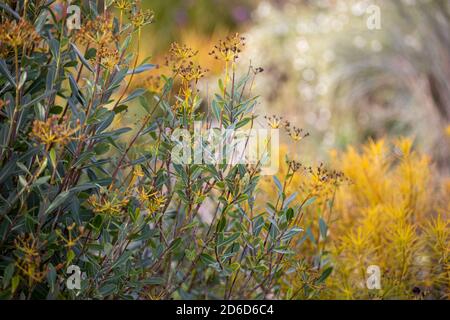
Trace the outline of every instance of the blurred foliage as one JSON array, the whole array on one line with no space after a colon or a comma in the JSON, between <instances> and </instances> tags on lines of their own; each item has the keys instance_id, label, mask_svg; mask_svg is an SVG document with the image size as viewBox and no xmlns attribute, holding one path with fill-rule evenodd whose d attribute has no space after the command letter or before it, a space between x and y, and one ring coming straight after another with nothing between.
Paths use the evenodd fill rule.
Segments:
<instances>
[{"instance_id":1,"label":"blurred foliage","mask_svg":"<svg viewBox=\"0 0 450 320\"><path fill-rule=\"evenodd\" d=\"M450 191L448 187L448 181L443 183L437 179L429 157L413 150L413 143L410 139L400 138L390 148L384 140L367 143L360 153L351 147L345 153L335 155L335 164L351 180L351 184L338 190L334 211L335 222L330 230L333 246L332 253L335 266L330 288L331 296L348 299L448 299L450 294ZM365 285L367 277L366 270L371 265L378 265L381 269L382 290L368 290Z\"/></svg>"},{"instance_id":2,"label":"blurred foliage","mask_svg":"<svg viewBox=\"0 0 450 320\"><path fill-rule=\"evenodd\" d=\"M300 239L292 243L292 248L297 254L297 263L284 269L288 277L281 287L287 298L309 299L448 299L450 292L450 226L449 222L450 206L450 181L440 181L435 174L429 157L414 150L411 139L403 138L394 141L392 148L383 140L366 143L360 151L352 147L344 152L332 152L333 166L342 171L345 177L339 188L333 188L328 171L322 168L321 172L307 168L302 169L304 174L297 175L286 185L286 192L299 195L291 202L295 205L297 201L304 207L300 222L306 232ZM369 290L366 285L368 277L367 268L372 265L380 267L381 290ZM262 191L259 199L274 199L270 178L264 178L259 185ZM328 267L333 271L324 283L318 280ZM283 176L289 167L288 163L283 163L279 177ZM312 201L301 202L306 195L313 195Z\"/></svg>"},{"instance_id":3,"label":"blurred foliage","mask_svg":"<svg viewBox=\"0 0 450 320\"><path fill-rule=\"evenodd\" d=\"M148 32L155 38L150 41L145 41L144 46L149 46L154 54L164 54L172 42L177 41L182 41L185 33L193 33L198 37L207 39L219 32L223 35L242 26L250 20L250 14L253 6L256 1L252 0L157 0L148 2L143 0L142 5L155 11L155 20L156 29ZM196 44L188 42L192 45Z\"/></svg>"}]
</instances>

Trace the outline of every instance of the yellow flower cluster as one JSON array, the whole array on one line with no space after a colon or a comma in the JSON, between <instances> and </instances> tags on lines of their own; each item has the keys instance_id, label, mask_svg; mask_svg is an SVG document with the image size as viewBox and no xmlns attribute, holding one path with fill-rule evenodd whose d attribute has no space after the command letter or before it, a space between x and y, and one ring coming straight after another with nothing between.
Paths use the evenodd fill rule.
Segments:
<instances>
[{"instance_id":1,"label":"yellow flower cluster","mask_svg":"<svg viewBox=\"0 0 450 320\"><path fill-rule=\"evenodd\" d=\"M99 48L108 46L118 40L117 35L113 34L114 27L114 23L113 18L110 14L106 13L103 15L99 15L96 19L87 21L76 34L75 37L77 41L84 45L95 44Z\"/></svg>"},{"instance_id":2,"label":"yellow flower cluster","mask_svg":"<svg viewBox=\"0 0 450 320\"><path fill-rule=\"evenodd\" d=\"M147 88L149 91L150 92L154 94L160 94L162 91L164 87L164 79L160 76L154 76L152 75L146 78L143 83L143 87Z\"/></svg>"},{"instance_id":3,"label":"yellow flower cluster","mask_svg":"<svg viewBox=\"0 0 450 320\"><path fill-rule=\"evenodd\" d=\"M176 76L180 76L183 86L186 87L191 81L198 82L205 75L208 70L203 68L199 64L194 63L193 59L199 52L185 45L181 45L175 42L171 44L169 54L166 58L166 64Z\"/></svg>"},{"instance_id":4,"label":"yellow flower cluster","mask_svg":"<svg viewBox=\"0 0 450 320\"><path fill-rule=\"evenodd\" d=\"M118 190L109 191L103 190L98 194L92 194L88 199L88 203L92 208L93 212L97 214L102 214L110 216L118 216L125 212L129 202L129 197L123 194Z\"/></svg>"},{"instance_id":5,"label":"yellow flower cluster","mask_svg":"<svg viewBox=\"0 0 450 320\"><path fill-rule=\"evenodd\" d=\"M191 115L195 106L199 99L195 86L201 78L203 78L208 71L193 61L194 58L199 52L185 45L181 45L177 43L173 43L170 48L165 64L172 72L175 78L179 78L181 80L181 84L178 95L180 99L177 100L174 107L176 112L185 113Z\"/></svg>"},{"instance_id":6,"label":"yellow flower cluster","mask_svg":"<svg viewBox=\"0 0 450 320\"><path fill-rule=\"evenodd\" d=\"M8 46L10 47L17 48L22 46L36 43L40 38L39 34L35 30L34 26L24 19L20 19L19 21L13 20L4 20L0 25L0 47Z\"/></svg>"},{"instance_id":7,"label":"yellow flower cluster","mask_svg":"<svg viewBox=\"0 0 450 320\"><path fill-rule=\"evenodd\" d=\"M37 240L31 235L21 235L17 237L14 241L15 248L17 252L16 266L24 276L28 278L29 287L34 283L40 283L45 277L47 273L44 267L41 266L41 256L39 251L38 244Z\"/></svg>"},{"instance_id":8,"label":"yellow flower cluster","mask_svg":"<svg viewBox=\"0 0 450 320\"><path fill-rule=\"evenodd\" d=\"M35 120L33 123L32 130L30 134L31 138L43 144L48 148L53 145L60 146L64 146L72 140L76 139L74 136L78 131L80 127L80 123L78 120L75 128L72 128L66 116L60 124L59 118L57 115L53 115L45 121Z\"/></svg>"},{"instance_id":9,"label":"yellow flower cluster","mask_svg":"<svg viewBox=\"0 0 450 320\"><path fill-rule=\"evenodd\" d=\"M157 191L147 190L143 187L139 187L137 190L137 197L138 199L141 203L143 207L147 209L150 214L152 214L158 212L165 205L166 201L165 197L159 192Z\"/></svg>"},{"instance_id":10,"label":"yellow flower cluster","mask_svg":"<svg viewBox=\"0 0 450 320\"><path fill-rule=\"evenodd\" d=\"M56 231L58 235L65 244L65 247L70 248L74 247L81 238L85 230L81 227L78 228L79 235L74 237L73 235L73 231L76 225L75 223L74 223L69 226L67 226L68 237L66 238L63 234L61 230Z\"/></svg>"}]
</instances>

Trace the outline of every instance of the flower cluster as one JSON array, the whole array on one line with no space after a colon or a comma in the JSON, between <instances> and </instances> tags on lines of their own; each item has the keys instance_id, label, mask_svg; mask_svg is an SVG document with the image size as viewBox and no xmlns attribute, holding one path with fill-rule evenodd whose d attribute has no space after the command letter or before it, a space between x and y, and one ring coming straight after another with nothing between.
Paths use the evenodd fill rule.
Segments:
<instances>
[{"instance_id":1,"label":"flower cluster","mask_svg":"<svg viewBox=\"0 0 450 320\"><path fill-rule=\"evenodd\" d=\"M282 123L282 120L283 118L279 116L274 115L272 116L267 116L263 117L266 119L268 125L273 129L279 129Z\"/></svg>"},{"instance_id":2,"label":"flower cluster","mask_svg":"<svg viewBox=\"0 0 450 320\"><path fill-rule=\"evenodd\" d=\"M100 48L99 49L97 53L99 58L99 60L100 64L105 68L110 71L114 69L119 63L120 61L120 57L119 52L117 49L105 46L104 46Z\"/></svg>"},{"instance_id":3,"label":"flower cluster","mask_svg":"<svg viewBox=\"0 0 450 320\"><path fill-rule=\"evenodd\" d=\"M21 272L24 276L28 277L29 283L31 284L36 282L39 283L44 279L47 273L41 265L41 257L37 239L34 238L30 233L29 235L19 235L14 241L14 247L15 245L17 259L16 260L16 266Z\"/></svg>"},{"instance_id":4,"label":"flower cluster","mask_svg":"<svg viewBox=\"0 0 450 320\"><path fill-rule=\"evenodd\" d=\"M135 29L140 29L145 26L154 22L154 12L151 10L146 10L138 9L138 10L130 12L130 20L132 24Z\"/></svg>"},{"instance_id":5,"label":"flower cluster","mask_svg":"<svg viewBox=\"0 0 450 320\"><path fill-rule=\"evenodd\" d=\"M219 43L213 47L213 50L208 54L218 60L222 60L226 62L226 63L230 62L234 62L237 60L245 45L245 38L236 33L232 36L228 36L223 40L219 40Z\"/></svg>"},{"instance_id":6,"label":"flower cluster","mask_svg":"<svg viewBox=\"0 0 450 320\"><path fill-rule=\"evenodd\" d=\"M129 202L129 197L118 190L110 191L101 189L99 194L92 194L88 199L88 203L92 208L93 212L97 214L103 214L111 216L118 216L125 212Z\"/></svg>"},{"instance_id":7,"label":"flower cluster","mask_svg":"<svg viewBox=\"0 0 450 320\"><path fill-rule=\"evenodd\" d=\"M88 20L75 35L75 39L79 42L84 45L88 45L93 44L98 48L108 46L112 43L116 42L118 39L117 35L114 34L114 21L111 15L107 13L103 15L99 16L93 20Z\"/></svg>"},{"instance_id":8,"label":"flower cluster","mask_svg":"<svg viewBox=\"0 0 450 320\"><path fill-rule=\"evenodd\" d=\"M308 132L303 132L305 131L301 128L298 128L294 126L292 128L288 121L286 121L285 124L285 129L290 137L291 137L293 141L297 142L302 140L310 135Z\"/></svg>"},{"instance_id":9,"label":"flower cluster","mask_svg":"<svg viewBox=\"0 0 450 320\"><path fill-rule=\"evenodd\" d=\"M76 225L75 223L70 224L72 225L67 226L67 230L68 234L67 238L65 237L64 236L61 230L56 230L57 234L62 240L65 243L65 247L70 248L74 247L81 238L83 235L84 231L83 227L78 227L79 235L74 237L73 235L73 231Z\"/></svg>"},{"instance_id":10,"label":"flower cluster","mask_svg":"<svg viewBox=\"0 0 450 320\"><path fill-rule=\"evenodd\" d=\"M173 74L173 77L180 79L181 85L178 94L179 98L175 103L174 108L177 112L190 115L193 113L194 107L198 102L199 98L197 94L197 90L195 86L201 78L203 78L208 71L192 60L199 52L185 45L181 45L177 43L172 43L169 53L166 57L165 65L170 69Z\"/></svg>"},{"instance_id":11,"label":"flower cluster","mask_svg":"<svg viewBox=\"0 0 450 320\"><path fill-rule=\"evenodd\" d=\"M77 131L78 133L80 126L80 121L78 120L75 128L72 128L69 121L68 122L68 117L64 117L60 124L60 122L58 115L54 115L50 117L45 121L34 120L31 133L30 134L31 138L49 147L55 144L59 146L64 146L72 140L76 139L74 136Z\"/></svg>"},{"instance_id":12,"label":"flower cluster","mask_svg":"<svg viewBox=\"0 0 450 320\"><path fill-rule=\"evenodd\" d=\"M36 42L40 39L40 35L36 31L33 25L23 19L18 20L20 21L12 20L4 20L0 25L0 47L8 46L13 48L17 48L27 44L31 44Z\"/></svg>"},{"instance_id":13,"label":"flower cluster","mask_svg":"<svg viewBox=\"0 0 450 320\"><path fill-rule=\"evenodd\" d=\"M304 132L303 128L298 128L294 126L291 126L291 123L287 120L283 122L282 123L283 117L275 115L271 115L273 116L266 116L264 117L267 123L267 125L273 129L277 129L284 128L288 134L294 142L297 142L302 140L310 135L308 132Z\"/></svg>"},{"instance_id":14,"label":"flower cluster","mask_svg":"<svg viewBox=\"0 0 450 320\"><path fill-rule=\"evenodd\" d=\"M151 190L147 190L145 187L141 187L137 189L137 194L136 196L144 208L148 209L149 213L152 214L157 212L162 208L163 208L166 202L166 198L158 191Z\"/></svg>"},{"instance_id":15,"label":"flower cluster","mask_svg":"<svg viewBox=\"0 0 450 320\"><path fill-rule=\"evenodd\" d=\"M299 171L307 169L301 164L301 163L295 160L292 160L288 161L288 167L290 172L295 173Z\"/></svg>"},{"instance_id":16,"label":"flower cluster","mask_svg":"<svg viewBox=\"0 0 450 320\"><path fill-rule=\"evenodd\" d=\"M169 54L166 58L165 65L170 68L173 73L180 76L182 80L185 84L194 81L196 82L204 76L208 70L203 68L199 64L194 63L193 59L199 52L185 45L181 45L175 42L170 45Z\"/></svg>"},{"instance_id":17,"label":"flower cluster","mask_svg":"<svg viewBox=\"0 0 450 320\"><path fill-rule=\"evenodd\" d=\"M191 60L188 64L180 66L179 70L178 71L179 75L183 82L188 83L193 82L197 83L200 79L204 77L208 70L203 68L199 65L194 64Z\"/></svg>"},{"instance_id":18,"label":"flower cluster","mask_svg":"<svg viewBox=\"0 0 450 320\"><path fill-rule=\"evenodd\" d=\"M129 11L131 9L132 5L132 3L128 0L115 0L114 3L114 5L118 10L123 11Z\"/></svg>"}]
</instances>

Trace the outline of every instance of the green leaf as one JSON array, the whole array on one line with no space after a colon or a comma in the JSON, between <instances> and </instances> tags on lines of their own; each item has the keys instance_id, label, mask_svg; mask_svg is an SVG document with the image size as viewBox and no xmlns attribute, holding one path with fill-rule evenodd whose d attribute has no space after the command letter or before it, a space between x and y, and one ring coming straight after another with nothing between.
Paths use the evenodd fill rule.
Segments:
<instances>
[{"instance_id":1,"label":"green leaf","mask_svg":"<svg viewBox=\"0 0 450 320\"><path fill-rule=\"evenodd\" d=\"M75 252L73 250L69 250L67 254L67 264L70 264L73 260L75 257Z\"/></svg>"},{"instance_id":2,"label":"green leaf","mask_svg":"<svg viewBox=\"0 0 450 320\"><path fill-rule=\"evenodd\" d=\"M221 113L220 107L216 101L217 100L213 100L212 103L212 110L214 115L216 119L216 120L220 121Z\"/></svg>"},{"instance_id":3,"label":"green leaf","mask_svg":"<svg viewBox=\"0 0 450 320\"><path fill-rule=\"evenodd\" d=\"M155 69L157 66L153 64L144 64L140 66L133 70L129 70L126 75L137 74L150 70Z\"/></svg>"},{"instance_id":4,"label":"green leaf","mask_svg":"<svg viewBox=\"0 0 450 320\"><path fill-rule=\"evenodd\" d=\"M102 155L106 153L110 150L110 145L107 143L98 143L94 148L96 155Z\"/></svg>"},{"instance_id":5,"label":"green leaf","mask_svg":"<svg viewBox=\"0 0 450 320\"><path fill-rule=\"evenodd\" d=\"M11 291L13 294L16 290L20 282L20 277L21 276L17 275L12 278L11 287Z\"/></svg>"},{"instance_id":6,"label":"green leaf","mask_svg":"<svg viewBox=\"0 0 450 320\"><path fill-rule=\"evenodd\" d=\"M110 284L106 284L99 289L99 293L104 297L112 294L116 289L116 285L111 283Z\"/></svg>"},{"instance_id":7,"label":"green leaf","mask_svg":"<svg viewBox=\"0 0 450 320\"><path fill-rule=\"evenodd\" d=\"M326 222L321 218L319 218L319 226L320 232L322 239L325 239L327 236L327 232L328 228Z\"/></svg>"},{"instance_id":8,"label":"green leaf","mask_svg":"<svg viewBox=\"0 0 450 320\"><path fill-rule=\"evenodd\" d=\"M302 209L307 207L314 203L316 201L317 197L312 197L307 200L305 202L302 206Z\"/></svg>"},{"instance_id":9,"label":"green leaf","mask_svg":"<svg viewBox=\"0 0 450 320\"><path fill-rule=\"evenodd\" d=\"M289 229L284 235L281 239L283 241L287 241L289 240L298 234L304 231L303 230L302 228L301 228L296 227Z\"/></svg>"},{"instance_id":10,"label":"green leaf","mask_svg":"<svg viewBox=\"0 0 450 320\"><path fill-rule=\"evenodd\" d=\"M56 90L52 90L48 91L36 98L21 106L23 107L20 108L24 109L29 107L33 105L56 92L54 91Z\"/></svg>"},{"instance_id":11,"label":"green leaf","mask_svg":"<svg viewBox=\"0 0 450 320\"><path fill-rule=\"evenodd\" d=\"M81 53L78 48L77 48L75 44L71 43L71 45L73 49L83 65L90 71L93 73L94 73L94 69L93 69L85 58Z\"/></svg>"},{"instance_id":12,"label":"green leaf","mask_svg":"<svg viewBox=\"0 0 450 320\"><path fill-rule=\"evenodd\" d=\"M239 238L241 234L238 232L233 234L229 237L225 238L222 242L218 243L217 247L220 248L220 247L225 246L229 244L234 242L235 240Z\"/></svg>"},{"instance_id":13,"label":"green leaf","mask_svg":"<svg viewBox=\"0 0 450 320\"><path fill-rule=\"evenodd\" d=\"M180 245L182 243L182 239L180 238L176 238L178 239L173 240L170 245L170 250L173 251L177 249Z\"/></svg>"},{"instance_id":14,"label":"green leaf","mask_svg":"<svg viewBox=\"0 0 450 320\"><path fill-rule=\"evenodd\" d=\"M122 112L127 110L128 108L128 106L126 105L121 104L121 105L116 106L113 110L115 114L118 114Z\"/></svg>"},{"instance_id":15,"label":"green leaf","mask_svg":"<svg viewBox=\"0 0 450 320\"><path fill-rule=\"evenodd\" d=\"M226 223L226 219L224 215L219 221L217 225L217 232L221 232L225 229Z\"/></svg>"},{"instance_id":16,"label":"green leaf","mask_svg":"<svg viewBox=\"0 0 450 320\"><path fill-rule=\"evenodd\" d=\"M58 195L50 205L45 212L45 214L49 214L50 213L61 205L69 198L71 192L65 191L59 194Z\"/></svg>"},{"instance_id":17,"label":"green leaf","mask_svg":"<svg viewBox=\"0 0 450 320\"><path fill-rule=\"evenodd\" d=\"M288 207L291 202L295 199L298 194L296 191L295 193L288 197L285 201L283 207L286 208Z\"/></svg>"},{"instance_id":18,"label":"green leaf","mask_svg":"<svg viewBox=\"0 0 450 320\"><path fill-rule=\"evenodd\" d=\"M53 292L55 288L56 278L56 270L54 266L50 263L49 262L48 269L47 278L48 282L50 285L51 292Z\"/></svg>"},{"instance_id":19,"label":"green leaf","mask_svg":"<svg viewBox=\"0 0 450 320\"><path fill-rule=\"evenodd\" d=\"M8 285L14 273L15 268L15 264L14 263L10 263L5 269L4 271L3 278L3 288L5 289Z\"/></svg>"},{"instance_id":20,"label":"green leaf","mask_svg":"<svg viewBox=\"0 0 450 320\"><path fill-rule=\"evenodd\" d=\"M165 279L161 277L153 277L146 279L139 282L149 285L163 285L165 283Z\"/></svg>"},{"instance_id":21,"label":"green leaf","mask_svg":"<svg viewBox=\"0 0 450 320\"><path fill-rule=\"evenodd\" d=\"M265 222L263 217L262 215L260 216L255 218L253 222L253 234L254 236L258 236L263 227Z\"/></svg>"},{"instance_id":22,"label":"green leaf","mask_svg":"<svg viewBox=\"0 0 450 320\"><path fill-rule=\"evenodd\" d=\"M294 216L294 210L291 208L289 208L286 212L286 218L289 223L293 218Z\"/></svg>"},{"instance_id":23,"label":"green leaf","mask_svg":"<svg viewBox=\"0 0 450 320\"><path fill-rule=\"evenodd\" d=\"M281 195L283 188L281 183L279 179L275 176L273 176L274 183L275 183L278 190Z\"/></svg>"},{"instance_id":24,"label":"green leaf","mask_svg":"<svg viewBox=\"0 0 450 320\"><path fill-rule=\"evenodd\" d=\"M316 241L314 236L310 227L308 227L306 231L306 233L309 238L313 244L316 244Z\"/></svg>"},{"instance_id":25,"label":"green leaf","mask_svg":"<svg viewBox=\"0 0 450 320\"><path fill-rule=\"evenodd\" d=\"M275 247L274 252L285 255L291 255L295 253L294 251L288 248L284 247L279 247L281 248L276 248Z\"/></svg>"},{"instance_id":26,"label":"green leaf","mask_svg":"<svg viewBox=\"0 0 450 320\"><path fill-rule=\"evenodd\" d=\"M52 148L49 153L51 163L54 169L55 168L56 168L57 163L56 156L56 152L54 148Z\"/></svg>"},{"instance_id":27,"label":"green leaf","mask_svg":"<svg viewBox=\"0 0 450 320\"><path fill-rule=\"evenodd\" d=\"M144 93L148 91L142 88L137 88L139 89L134 90L129 96L122 101L121 100L121 104L124 104L144 94Z\"/></svg>"},{"instance_id":28,"label":"green leaf","mask_svg":"<svg viewBox=\"0 0 450 320\"><path fill-rule=\"evenodd\" d=\"M13 77L9 71L5 61L2 59L0 59L0 73L7 78L11 85L15 87L16 85L16 84Z\"/></svg>"},{"instance_id":29,"label":"green leaf","mask_svg":"<svg viewBox=\"0 0 450 320\"><path fill-rule=\"evenodd\" d=\"M212 256L205 253L202 253L200 256L201 261L205 264L208 265L215 264L217 262Z\"/></svg>"},{"instance_id":30,"label":"green leaf","mask_svg":"<svg viewBox=\"0 0 450 320\"><path fill-rule=\"evenodd\" d=\"M333 270L333 268L331 267L329 267L323 271L321 275L317 280L316 283L319 284L325 281L331 274Z\"/></svg>"},{"instance_id":31,"label":"green leaf","mask_svg":"<svg viewBox=\"0 0 450 320\"><path fill-rule=\"evenodd\" d=\"M244 126L250 122L251 120L251 118L244 118L244 119L237 123L236 125L236 129L238 129Z\"/></svg>"},{"instance_id":32,"label":"green leaf","mask_svg":"<svg viewBox=\"0 0 450 320\"><path fill-rule=\"evenodd\" d=\"M27 73L25 70L20 76L18 87L18 89L21 89L25 83L27 79Z\"/></svg>"}]
</instances>

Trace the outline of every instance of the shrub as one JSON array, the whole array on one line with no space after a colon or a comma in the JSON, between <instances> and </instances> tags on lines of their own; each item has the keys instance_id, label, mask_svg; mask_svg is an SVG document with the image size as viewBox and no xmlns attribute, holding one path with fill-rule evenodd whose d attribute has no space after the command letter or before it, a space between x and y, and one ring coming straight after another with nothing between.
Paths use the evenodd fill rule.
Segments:
<instances>
[{"instance_id":1,"label":"shrub","mask_svg":"<svg viewBox=\"0 0 450 320\"><path fill-rule=\"evenodd\" d=\"M260 178L261 159L255 165L205 164L176 164L171 151L178 144L170 136L178 128L194 133L194 120L217 130L254 126L256 101L251 95L251 84L260 69L251 67L246 75L239 78L235 71L235 63L244 44L240 35L232 36L219 43L211 54L225 62L225 76L219 80L219 90L210 101L202 101L196 85L206 72L195 60L196 51L186 46L173 44L168 55L166 73L148 78L146 88L129 89L135 75L154 70L155 66L132 51L131 43L136 40L138 53L143 26L153 22L153 12L141 10L138 2L108 1L104 13L98 13L95 6L82 7L83 23L81 30L69 30L66 25L67 15L61 16L41 1L23 1L13 8L6 3L1 3L0 119L1 161L0 174L0 260L1 298L126 298L143 299L176 298L248 298L283 297L284 271L297 261L288 244L302 231L298 226L303 206L289 207L290 195L281 186L287 182L277 180L278 200L263 209L255 209L256 186ZM124 126L120 120L122 115L138 104L143 107L144 113L136 128ZM82 273L80 290L70 290L65 282L77 266ZM291 181L297 172L291 170L284 178ZM118 18L112 15L110 6L116 6ZM48 13L54 18L47 22Z\"/></svg>"},{"instance_id":2,"label":"shrub","mask_svg":"<svg viewBox=\"0 0 450 320\"><path fill-rule=\"evenodd\" d=\"M415 150L411 139L402 138L395 141L391 149L384 140L367 143L360 152L351 146L344 152L331 152L333 166L345 175L331 184L324 167L314 170L303 168L302 173L295 176L286 187L286 192L308 199L303 206L301 224L306 230L302 237L291 243L291 249L296 252L298 262L286 271L286 279L282 289L288 298L345 299L449 299L449 254L450 228L448 220L450 193L445 179L438 179L429 157ZM368 289L367 282L370 275L369 266L379 266L381 290ZM261 198L273 199L270 179L265 177L259 185L263 191ZM281 167L280 176L284 175L288 167L287 163Z\"/></svg>"},{"instance_id":3,"label":"shrub","mask_svg":"<svg viewBox=\"0 0 450 320\"><path fill-rule=\"evenodd\" d=\"M339 190L335 210L340 219L333 224L332 234L335 269L333 290L338 297L347 298L384 298L408 299L419 298L447 299L449 292L449 255L450 227L448 221L448 191L440 187L441 182L437 179L428 157L414 150L412 139L402 138L395 141L392 149L388 147L385 141L371 142L366 145L361 153L352 148L335 159L339 167L352 182L349 186ZM378 265L381 270L382 291L368 290L365 285L366 269L371 265Z\"/></svg>"}]
</instances>

